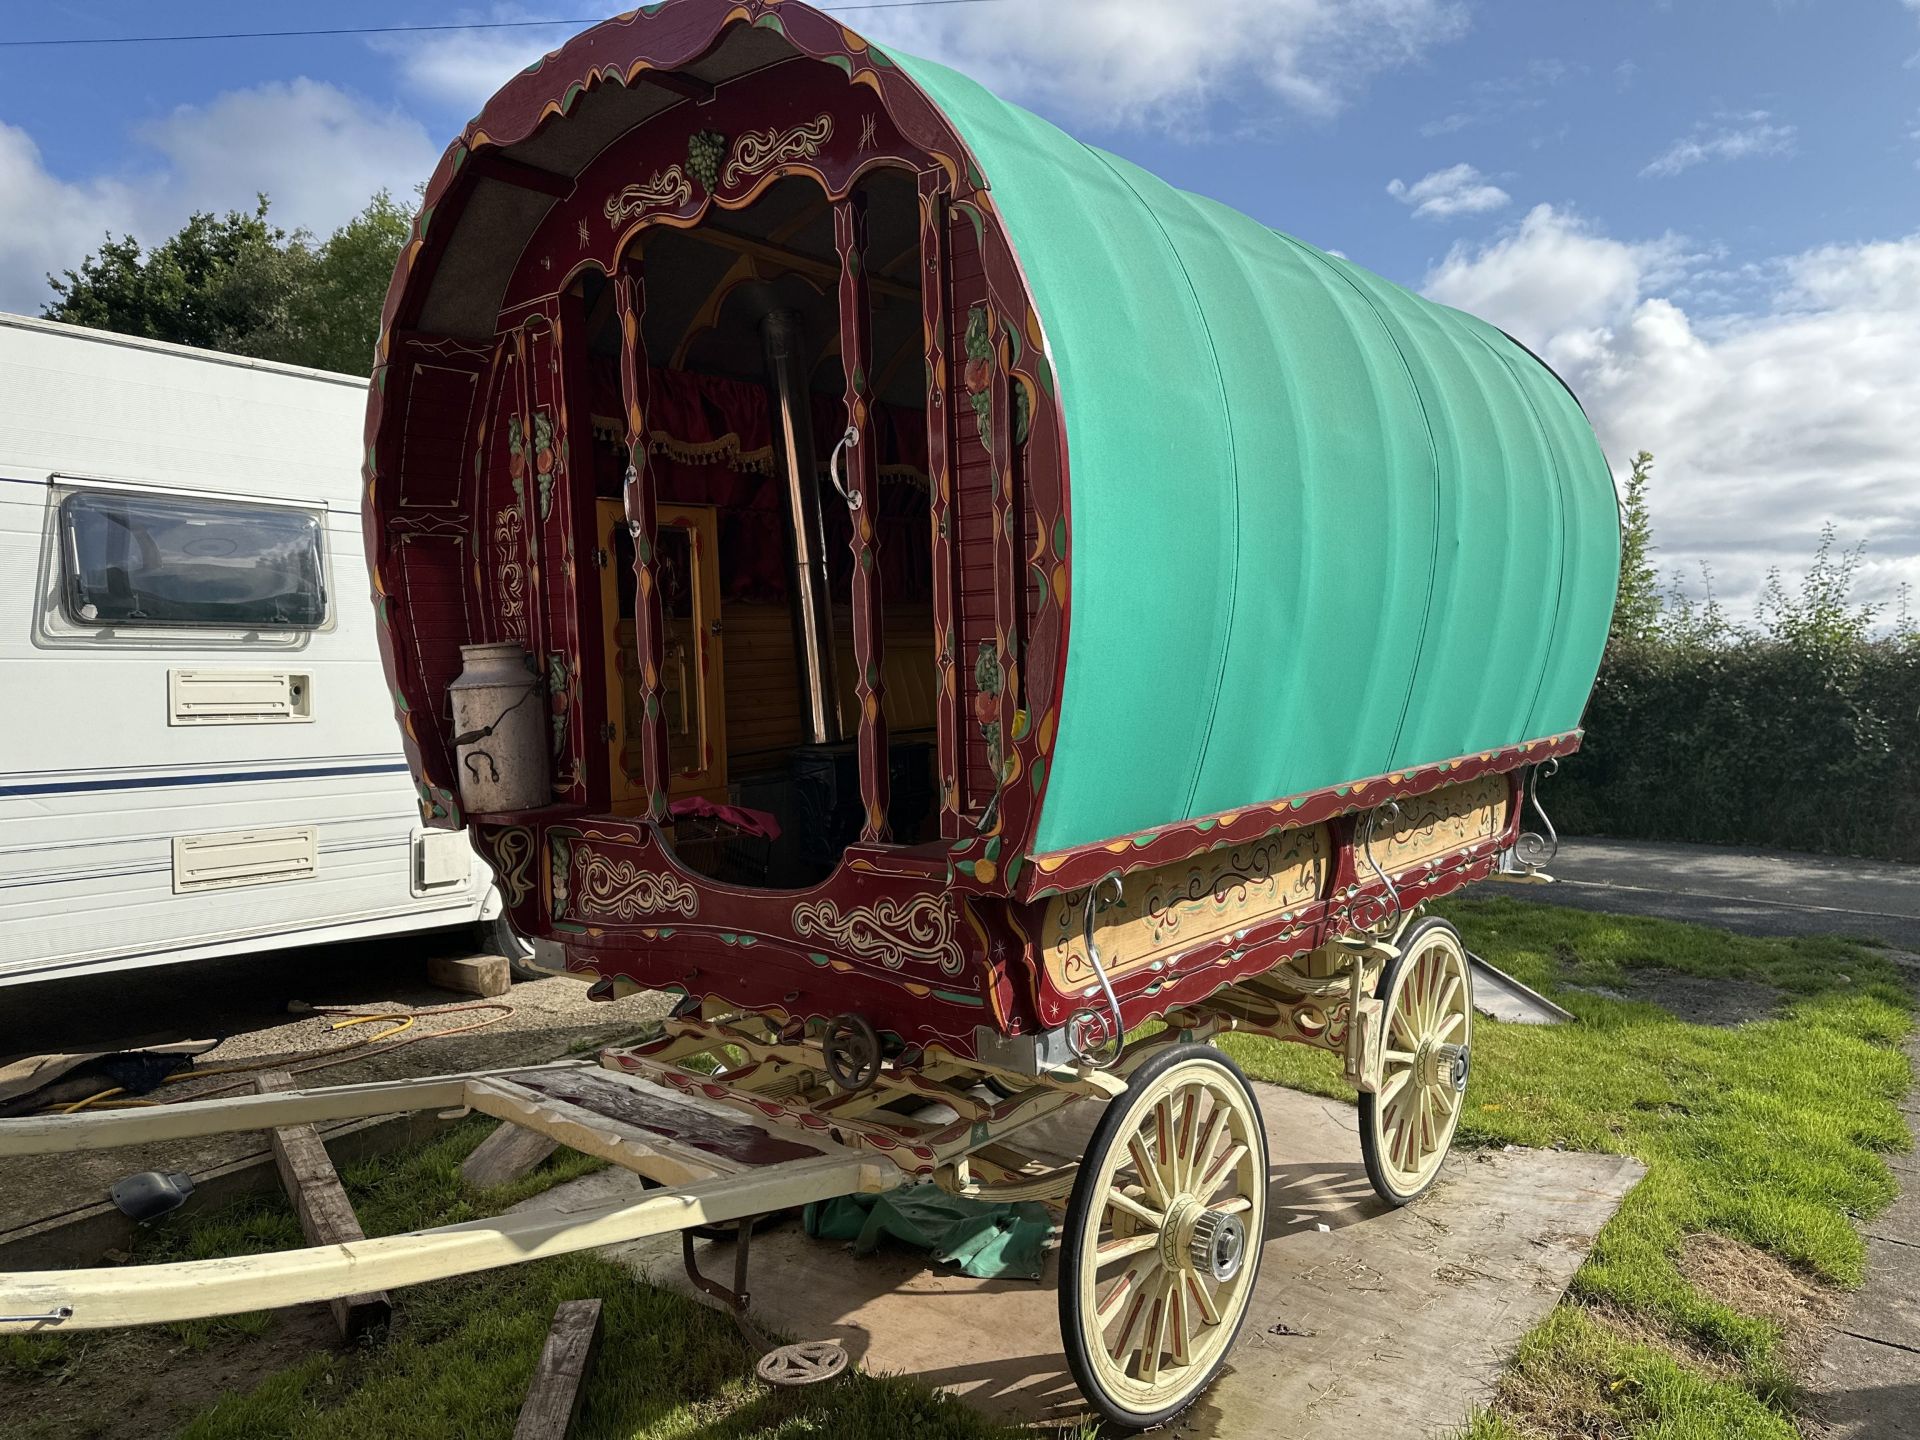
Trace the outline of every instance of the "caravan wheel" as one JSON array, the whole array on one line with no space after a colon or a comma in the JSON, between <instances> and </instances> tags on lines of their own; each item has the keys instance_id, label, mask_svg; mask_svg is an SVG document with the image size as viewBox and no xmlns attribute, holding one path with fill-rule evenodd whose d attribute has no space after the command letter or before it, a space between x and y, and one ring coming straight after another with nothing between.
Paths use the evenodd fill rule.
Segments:
<instances>
[{"instance_id":1,"label":"caravan wheel","mask_svg":"<svg viewBox=\"0 0 1920 1440\"><path fill-rule=\"evenodd\" d=\"M1234 1063L1208 1046L1182 1044L1144 1063L1102 1115L1080 1167L1062 1234L1059 1306L1066 1356L1082 1392L1111 1422L1140 1429L1161 1425L1192 1403L1218 1373L1246 1315L1256 1279L1266 1215L1267 1145L1263 1124L1250 1085Z\"/></svg>"}]
</instances>

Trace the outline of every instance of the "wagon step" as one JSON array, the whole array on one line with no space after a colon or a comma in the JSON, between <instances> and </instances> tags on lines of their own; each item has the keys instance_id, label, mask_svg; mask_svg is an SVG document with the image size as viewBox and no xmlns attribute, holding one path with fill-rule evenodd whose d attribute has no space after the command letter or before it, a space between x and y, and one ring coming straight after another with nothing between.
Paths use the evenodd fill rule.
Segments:
<instances>
[{"instance_id":1,"label":"wagon step","mask_svg":"<svg viewBox=\"0 0 1920 1440\"><path fill-rule=\"evenodd\" d=\"M570 1064L180 1103L146 1110L0 1120L0 1156L71 1151L402 1112L465 1107L543 1132L577 1149L619 1164L667 1187L581 1209L526 1211L417 1232L286 1252L169 1264L0 1274L0 1334L154 1324L330 1301L758 1215L853 1193L889 1190L906 1178L892 1163L628 1075Z\"/></svg>"}]
</instances>

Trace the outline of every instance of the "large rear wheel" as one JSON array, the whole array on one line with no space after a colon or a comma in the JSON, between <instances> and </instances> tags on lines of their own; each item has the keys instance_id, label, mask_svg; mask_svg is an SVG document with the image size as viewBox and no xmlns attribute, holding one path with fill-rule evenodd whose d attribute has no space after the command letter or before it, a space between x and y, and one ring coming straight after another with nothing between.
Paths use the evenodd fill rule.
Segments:
<instances>
[{"instance_id":1,"label":"large rear wheel","mask_svg":"<svg viewBox=\"0 0 1920 1440\"><path fill-rule=\"evenodd\" d=\"M1107 1420L1144 1429L1164 1424L1192 1403L1217 1374L1244 1321L1256 1279L1266 1212L1268 1165L1264 1126L1248 1081L1230 1059L1205 1045L1179 1045L1149 1060L1133 1073L1126 1094L1111 1102L1097 1125L1072 1192L1062 1238L1059 1303L1066 1357L1082 1391Z\"/></svg>"},{"instance_id":2,"label":"large rear wheel","mask_svg":"<svg viewBox=\"0 0 1920 1440\"><path fill-rule=\"evenodd\" d=\"M1374 1190L1388 1205L1404 1206L1427 1192L1440 1172L1458 1124L1470 1070L1470 1047L1473 1012L1471 974L1464 947L1454 926L1436 917L1417 922L1400 940L1401 953L1384 968L1376 993L1384 1002L1384 1053L1380 1089L1359 1096L1359 1121L1363 1159Z\"/></svg>"}]
</instances>

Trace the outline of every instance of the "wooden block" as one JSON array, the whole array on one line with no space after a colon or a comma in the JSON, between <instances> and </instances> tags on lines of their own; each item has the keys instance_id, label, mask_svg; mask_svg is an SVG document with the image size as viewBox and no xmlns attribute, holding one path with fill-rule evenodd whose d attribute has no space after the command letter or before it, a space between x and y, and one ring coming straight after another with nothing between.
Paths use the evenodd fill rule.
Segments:
<instances>
[{"instance_id":1,"label":"wooden block","mask_svg":"<svg viewBox=\"0 0 1920 1440\"><path fill-rule=\"evenodd\" d=\"M559 1305L514 1432L514 1440L565 1440L577 1418L584 1396L584 1379L598 1341L602 1302L598 1299L567 1301Z\"/></svg>"},{"instance_id":2,"label":"wooden block","mask_svg":"<svg viewBox=\"0 0 1920 1440\"><path fill-rule=\"evenodd\" d=\"M303 1124L277 1128L269 1132L273 1155L285 1189L294 1206L310 1246L345 1244L366 1238L327 1151L314 1126ZM386 1326L391 1318L391 1301L385 1293L369 1293L330 1301L330 1307L343 1340L354 1340L373 1329ZM256 1088L263 1093L296 1089L290 1073L273 1070L256 1077Z\"/></svg>"},{"instance_id":3,"label":"wooden block","mask_svg":"<svg viewBox=\"0 0 1920 1440\"><path fill-rule=\"evenodd\" d=\"M430 957L427 965L429 982L437 987L487 998L491 998L506 994L511 986L511 969L507 957L498 955L455 957Z\"/></svg>"},{"instance_id":4,"label":"wooden block","mask_svg":"<svg viewBox=\"0 0 1920 1440\"><path fill-rule=\"evenodd\" d=\"M510 1122L502 1122L469 1156L461 1167L461 1173L469 1183L482 1188L497 1186L523 1177L547 1159L560 1145L557 1139Z\"/></svg>"}]
</instances>

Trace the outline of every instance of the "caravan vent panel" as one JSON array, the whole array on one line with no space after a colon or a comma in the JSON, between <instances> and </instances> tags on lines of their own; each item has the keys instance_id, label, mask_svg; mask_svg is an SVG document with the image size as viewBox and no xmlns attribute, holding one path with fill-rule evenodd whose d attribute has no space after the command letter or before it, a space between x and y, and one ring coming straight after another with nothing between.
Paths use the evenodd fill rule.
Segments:
<instances>
[{"instance_id":1,"label":"caravan vent panel","mask_svg":"<svg viewBox=\"0 0 1920 1440\"><path fill-rule=\"evenodd\" d=\"M224 669L220 670L170 670L168 674L169 722L171 726L248 724L310 721L313 715L311 675Z\"/></svg>"},{"instance_id":2,"label":"caravan vent panel","mask_svg":"<svg viewBox=\"0 0 1920 1440\"><path fill-rule=\"evenodd\" d=\"M317 871L317 830L310 826L175 837L173 841L173 893L268 884L311 878Z\"/></svg>"}]
</instances>

